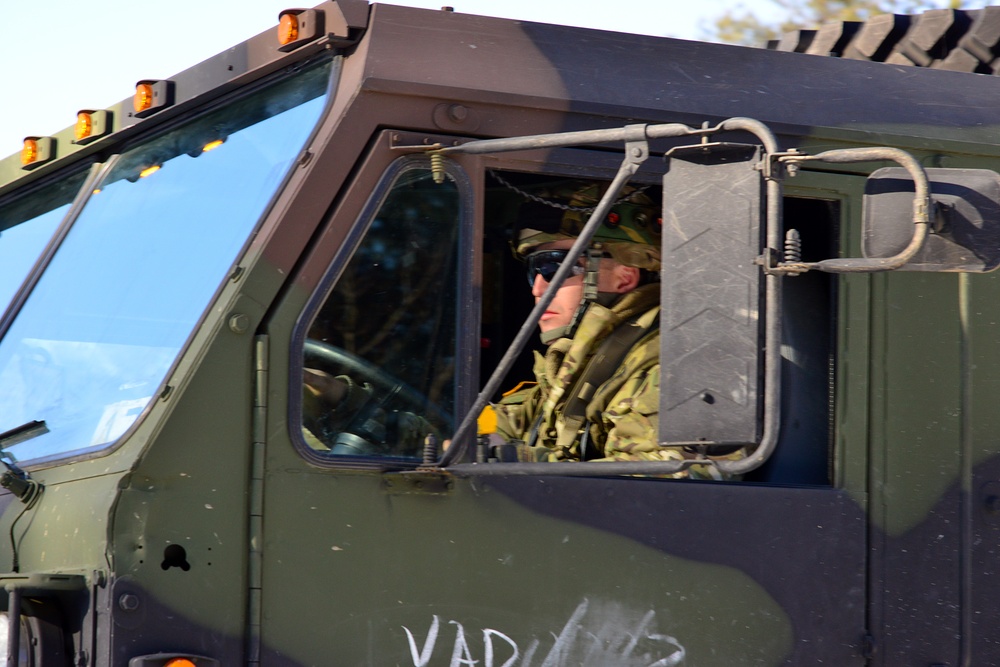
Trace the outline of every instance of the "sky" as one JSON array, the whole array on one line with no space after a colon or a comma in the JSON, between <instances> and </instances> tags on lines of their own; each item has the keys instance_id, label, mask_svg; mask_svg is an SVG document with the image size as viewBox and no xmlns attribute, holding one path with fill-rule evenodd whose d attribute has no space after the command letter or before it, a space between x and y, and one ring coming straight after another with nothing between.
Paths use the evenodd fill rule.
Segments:
<instances>
[{"instance_id":1,"label":"sky","mask_svg":"<svg viewBox=\"0 0 1000 667\"><path fill-rule=\"evenodd\" d=\"M289 7L315 6L319 0L294 5L281 0L170 0L161 3L144 0L102 0L96 4L73 0L44 0L44 11L13 0L0 0L0 158L20 151L24 137L50 135L75 123L75 111L85 108L106 108L132 95L135 82L142 79L164 79L275 25L280 11ZM730 7L748 9L764 20L779 18L774 0L532 0L391 0L387 3L439 10L445 3L459 12L688 39L701 39L713 20Z\"/></svg>"},{"instance_id":2,"label":"sky","mask_svg":"<svg viewBox=\"0 0 1000 667\"><path fill-rule=\"evenodd\" d=\"M105 108L131 95L137 80L167 78L258 33L276 26L279 12L285 8L315 6L320 0L307 0L299 5L285 0L170 0L161 3L144 0L102 0L96 4L73 0L44 0L44 10L30 9L15 0L0 0L0 158L21 150L23 137L54 133L75 123L75 111L84 108ZM387 3L439 10L445 4L459 12L692 39L699 37L698 24L722 13L732 0L443 0L391 0ZM770 0L747 0L746 6L770 6Z\"/></svg>"}]
</instances>

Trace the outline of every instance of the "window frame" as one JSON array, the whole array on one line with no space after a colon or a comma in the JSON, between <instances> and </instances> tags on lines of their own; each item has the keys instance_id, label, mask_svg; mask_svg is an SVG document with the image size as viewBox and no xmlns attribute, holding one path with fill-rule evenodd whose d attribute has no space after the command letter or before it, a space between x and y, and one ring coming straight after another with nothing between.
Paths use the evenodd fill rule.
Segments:
<instances>
[{"instance_id":1,"label":"window frame","mask_svg":"<svg viewBox=\"0 0 1000 667\"><path fill-rule=\"evenodd\" d=\"M521 171L530 173L610 180L614 177L620 163L620 153L599 151L588 147L556 149L546 154L541 151L535 153L543 157L539 161L531 160L527 153L504 153L483 157L488 168L500 171ZM625 472L608 472L606 463L596 467L588 462L562 462L557 470L548 470L549 463L494 462L484 465L465 460L449 464L447 470L462 476L537 476L550 475L590 477L629 475ZM829 415L828 452L831 468L826 482L806 482L808 486L816 488L831 488L837 486L837 426L836 413L839 402L835 401ZM841 196L828 196L830 192L818 192L808 188L791 188L783 194L785 198L815 198L838 202ZM662 178L662 171L647 162L629 182L659 184ZM839 357L837 353L840 329L840 307L836 306L830 313L832 319L831 349L836 365ZM844 220L845 211L840 209L834 221L836 235L839 239L847 225ZM780 486L797 485L797 480L756 482L747 479L746 482ZM684 479L665 480L676 483L716 483ZM840 297L834 280L833 303L837 304ZM515 383L508 377L502 386L509 387ZM726 484L739 483L743 480L729 480ZM627 464L639 467L641 463Z\"/></svg>"},{"instance_id":2,"label":"window frame","mask_svg":"<svg viewBox=\"0 0 1000 667\"><path fill-rule=\"evenodd\" d=\"M422 463L408 457L353 455L324 456L308 445L302 433L304 410L302 395L305 343L308 331L364 240L375 218L400 176L407 171L420 170L430 172L431 160L424 155L403 155L385 165L379 159L370 168L380 170L376 183L351 224L294 324L289 350L289 370L288 423L290 441L298 454L316 467L388 470L411 469ZM475 369L478 365L478 336L471 335L479 330L481 292L478 265L481 232L473 182L464 168L454 161L446 161L445 173L455 181L459 198L458 235L457 240L458 256L456 296L456 352L454 405L456 418L468 411L474 395L468 388L475 385ZM356 180L350 187L359 188L364 186ZM381 144L389 139L389 134L383 133Z\"/></svg>"},{"instance_id":3,"label":"window frame","mask_svg":"<svg viewBox=\"0 0 1000 667\"><path fill-rule=\"evenodd\" d=\"M454 138L385 130L373 140L371 151L358 168L358 174L338 197L328 219L326 232L321 241L337 245L337 249L320 252L330 259L317 283L308 287L312 291L295 324L289 349L288 420L289 435L294 448L313 465L323 468L391 471L413 469L417 464L375 457L323 456L312 451L301 434L302 414L302 355L306 332L322 303L351 258L405 160L430 162L416 146L439 142L448 145ZM479 155L456 155L445 161L450 174L463 173L467 189L475 198L463 212L461 225L469 232L461 242L468 251L471 273L460 274L459 298L463 334L470 357L458 385L456 425L466 416L462 406L471 406L492 369L479 373L479 345L483 322L484 238L484 190L488 170L509 171L565 177L611 180L620 166L621 153L589 147L555 149ZM554 469L548 464L505 463L475 464L469 459L450 464L447 469L458 476L528 475L591 476L606 474L588 463L564 463ZM657 164L646 164L631 181L660 185L662 174ZM840 198L808 188L791 188L786 196L836 200ZM316 275L319 258L314 256L305 261L307 272ZM397 159L392 153L408 146L411 156ZM353 205L357 213L352 219L345 203L359 200L363 202ZM502 385L506 388L513 386L518 379L508 376ZM835 444L837 424L835 415L830 438ZM838 485L834 476L819 488ZM673 482L702 483L688 480L667 480Z\"/></svg>"}]
</instances>

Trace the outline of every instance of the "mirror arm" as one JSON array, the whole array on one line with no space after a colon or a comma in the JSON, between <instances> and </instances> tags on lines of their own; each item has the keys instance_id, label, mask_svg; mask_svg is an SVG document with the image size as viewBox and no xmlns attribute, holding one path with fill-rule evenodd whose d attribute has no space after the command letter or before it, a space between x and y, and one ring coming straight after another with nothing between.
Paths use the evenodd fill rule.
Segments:
<instances>
[{"instance_id":1,"label":"mirror arm","mask_svg":"<svg viewBox=\"0 0 1000 667\"><path fill-rule=\"evenodd\" d=\"M923 246L929 232L933 206L927 173L912 155L902 150L888 147L831 150L816 155L786 154L779 157L779 161L790 166L809 161L819 161L831 163L852 163L868 161L891 160L907 170L915 185L913 212L914 234L906 247L898 254L885 258L835 258L812 263L792 262L780 262L775 265L770 260L773 253L760 258L767 274L796 274L811 270L817 270L830 273L867 273L889 271L900 268L915 256ZM769 247L776 248L777 244L768 239Z\"/></svg>"}]
</instances>

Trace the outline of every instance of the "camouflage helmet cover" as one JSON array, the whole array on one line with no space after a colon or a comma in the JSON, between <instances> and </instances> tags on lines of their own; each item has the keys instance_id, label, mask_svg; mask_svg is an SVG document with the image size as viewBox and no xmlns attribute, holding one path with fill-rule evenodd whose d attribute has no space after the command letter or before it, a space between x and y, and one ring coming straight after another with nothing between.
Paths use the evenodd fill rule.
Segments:
<instances>
[{"instance_id":1,"label":"camouflage helmet cover","mask_svg":"<svg viewBox=\"0 0 1000 667\"><path fill-rule=\"evenodd\" d=\"M661 228L660 213L651 198L631 186L626 186L622 194L594 235L592 241L599 244L620 264L653 271L659 271L661 254L660 249ZM522 206L519 213L520 223L515 245L515 253L520 257L526 256L533 248L546 243L578 237L608 184L588 183L581 186L578 181L575 187L568 185L538 194L539 198L568 205L569 209L565 211L535 202L529 202Z\"/></svg>"}]
</instances>

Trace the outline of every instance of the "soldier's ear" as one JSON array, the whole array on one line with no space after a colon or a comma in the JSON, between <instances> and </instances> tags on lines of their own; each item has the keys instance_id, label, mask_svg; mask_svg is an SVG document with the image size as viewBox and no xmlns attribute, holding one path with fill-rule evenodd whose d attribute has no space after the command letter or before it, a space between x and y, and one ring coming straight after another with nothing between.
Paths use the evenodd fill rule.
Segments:
<instances>
[{"instance_id":1,"label":"soldier's ear","mask_svg":"<svg viewBox=\"0 0 1000 667\"><path fill-rule=\"evenodd\" d=\"M617 293L626 293L636 288L640 284L641 276L641 270L635 267L625 266L620 264L615 267L613 274L614 278L613 291Z\"/></svg>"}]
</instances>

